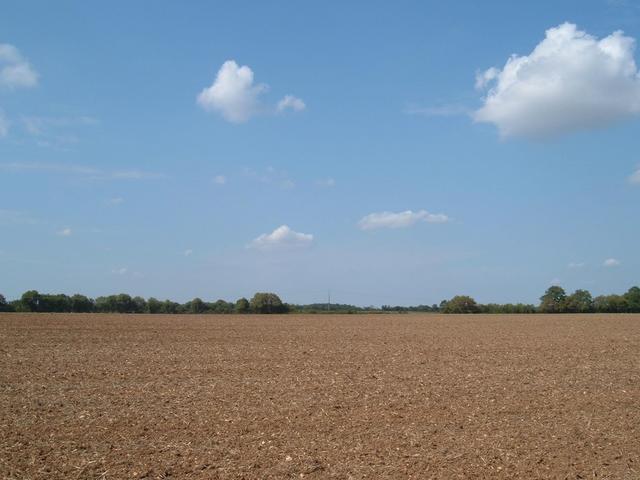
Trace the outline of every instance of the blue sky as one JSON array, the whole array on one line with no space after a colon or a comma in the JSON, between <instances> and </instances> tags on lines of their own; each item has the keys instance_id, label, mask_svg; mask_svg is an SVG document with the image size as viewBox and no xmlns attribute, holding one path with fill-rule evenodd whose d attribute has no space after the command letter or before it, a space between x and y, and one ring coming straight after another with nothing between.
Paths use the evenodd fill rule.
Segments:
<instances>
[{"instance_id":1,"label":"blue sky","mask_svg":"<svg viewBox=\"0 0 640 480\"><path fill-rule=\"evenodd\" d=\"M457 294L468 294L483 302L534 302L552 282L571 290L584 287L596 294L624 291L638 282L640 159L637 151L640 93L634 41L640 38L640 8L630 1L505 2L107 2L36 2L23 0L3 3L0 16L0 292L13 299L27 289L93 295L121 292L183 301L195 297L232 300L259 291L274 291L290 302L322 302L331 288L333 301L363 305L436 303Z\"/></svg>"}]
</instances>

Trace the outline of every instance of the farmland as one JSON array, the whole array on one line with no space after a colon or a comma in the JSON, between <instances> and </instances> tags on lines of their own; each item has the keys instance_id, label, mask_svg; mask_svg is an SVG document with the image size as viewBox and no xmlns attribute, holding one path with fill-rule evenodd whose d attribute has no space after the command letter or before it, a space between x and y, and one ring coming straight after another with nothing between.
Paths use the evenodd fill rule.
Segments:
<instances>
[{"instance_id":1,"label":"farmland","mask_svg":"<svg viewBox=\"0 0 640 480\"><path fill-rule=\"evenodd\" d=\"M305 478L640 478L640 315L497 315L451 316L429 315L323 315L247 316L67 314L0 314L0 479Z\"/></svg>"}]
</instances>

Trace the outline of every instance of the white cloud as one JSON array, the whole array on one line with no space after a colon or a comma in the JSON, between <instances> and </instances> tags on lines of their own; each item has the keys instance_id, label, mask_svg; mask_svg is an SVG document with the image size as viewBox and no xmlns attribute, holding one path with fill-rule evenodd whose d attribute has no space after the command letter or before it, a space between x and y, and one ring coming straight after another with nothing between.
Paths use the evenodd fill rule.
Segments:
<instances>
[{"instance_id":1,"label":"white cloud","mask_svg":"<svg viewBox=\"0 0 640 480\"><path fill-rule=\"evenodd\" d=\"M450 104L448 105L444 105L428 107L423 107L412 105L405 108L403 113L410 115L420 115L436 117L450 117L462 115L468 115L471 113L470 109L464 106L455 104Z\"/></svg>"},{"instance_id":2,"label":"white cloud","mask_svg":"<svg viewBox=\"0 0 640 480\"><path fill-rule=\"evenodd\" d=\"M450 221L446 214L433 214L423 210L415 212L409 210L397 213L391 212L382 212L369 214L362 218L358 223L359 228L363 230L368 230L382 228L402 228L411 226L421 221L431 223L444 223Z\"/></svg>"},{"instance_id":3,"label":"white cloud","mask_svg":"<svg viewBox=\"0 0 640 480\"><path fill-rule=\"evenodd\" d=\"M0 169L14 171L32 171L36 172L43 171L84 175L97 175L101 172L95 168L78 165L34 162L9 162L7 163L0 163Z\"/></svg>"},{"instance_id":4,"label":"white cloud","mask_svg":"<svg viewBox=\"0 0 640 480\"><path fill-rule=\"evenodd\" d=\"M568 264L568 268L575 269L584 267L586 264L582 262L572 262Z\"/></svg>"},{"instance_id":5,"label":"white cloud","mask_svg":"<svg viewBox=\"0 0 640 480\"><path fill-rule=\"evenodd\" d=\"M66 237L71 236L72 233L72 229L67 227L55 233L59 236L62 236Z\"/></svg>"},{"instance_id":6,"label":"white cloud","mask_svg":"<svg viewBox=\"0 0 640 480\"><path fill-rule=\"evenodd\" d=\"M265 84L254 84L254 74L249 66L240 66L233 60L227 60L220 68L212 85L202 90L197 99L197 103L204 109L208 111L214 111L222 115L228 121L232 123L244 123L254 116L262 112L273 112L273 107L264 107L261 102L261 98L270 88ZM303 100L292 95L285 95L275 107L275 112L282 112L288 109L295 111L305 110L306 106Z\"/></svg>"},{"instance_id":7,"label":"white cloud","mask_svg":"<svg viewBox=\"0 0 640 480\"><path fill-rule=\"evenodd\" d=\"M317 185L328 188L334 187L336 184L336 180L330 177L329 178L323 179L316 181Z\"/></svg>"},{"instance_id":8,"label":"white cloud","mask_svg":"<svg viewBox=\"0 0 640 480\"><path fill-rule=\"evenodd\" d=\"M263 250L289 249L300 248L310 246L313 241L313 236L314 235L296 232L291 229L286 225L282 225L269 234L262 234L251 242L248 247Z\"/></svg>"},{"instance_id":9,"label":"white cloud","mask_svg":"<svg viewBox=\"0 0 640 480\"><path fill-rule=\"evenodd\" d=\"M279 101L277 105L277 112L283 112L288 109L290 109L296 112L302 111L307 107L303 100L292 95L287 95Z\"/></svg>"},{"instance_id":10,"label":"white cloud","mask_svg":"<svg viewBox=\"0 0 640 480\"><path fill-rule=\"evenodd\" d=\"M621 262L618 260L614 258L608 258L603 262L603 266L606 267L615 267L620 266Z\"/></svg>"},{"instance_id":11,"label":"white cloud","mask_svg":"<svg viewBox=\"0 0 640 480\"><path fill-rule=\"evenodd\" d=\"M128 272L128 268L124 267L120 267L122 268L118 268L112 269L112 273L115 274L120 275L124 275Z\"/></svg>"},{"instance_id":12,"label":"white cloud","mask_svg":"<svg viewBox=\"0 0 640 480\"><path fill-rule=\"evenodd\" d=\"M289 177L287 172L279 170L269 165L265 170L261 172L247 167L243 168L243 174L248 177L255 179L262 183L276 185L283 189L291 189L295 187L296 183L294 180Z\"/></svg>"},{"instance_id":13,"label":"white cloud","mask_svg":"<svg viewBox=\"0 0 640 480\"><path fill-rule=\"evenodd\" d=\"M99 122L96 118L87 116L69 117L51 117L29 116L22 116L21 121L23 128L30 136L34 137L39 146L52 147L64 147L68 145L78 143L79 139L73 131L78 128L88 127L97 125Z\"/></svg>"},{"instance_id":14,"label":"white cloud","mask_svg":"<svg viewBox=\"0 0 640 480\"><path fill-rule=\"evenodd\" d=\"M201 92L197 98L198 104L206 110L219 112L228 121L234 123L241 123L245 122L259 111L259 96L268 90L268 86L263 84L254 85L254 73L248 66L239 66L233 59L225 62L219 70L213 84Z\"/></svg>"},{"instance_id":15,"label":"white cloud","mask_svg":"<svg viewBox=\"0 0 640 480\"><path fill-rule=\"evenodd\" d=\"M637 185L640 185L640 167L630 175L628 179L630 183Z\"/></svg>"},{"instance_id":16,"label":"white cloud","mask_svg":"<svg viewBox=\"0 0 640 480\"><path fill-rule=\"evenodd\" d=\"M106 202L107 205L110 205L115 206L124 203L124 199L121 197L115 197L108 199Z\"/></svg>"},{"instance_id":17,"label":"white cloud","mask_svg":"<svg viewBox=\"0 0 640 480\"><path fill-rule=\"evenodd\" d=\"M557 27L547 30L545 39L539 43L529 55L510 57L502 69L490 68L476 77L476 86L482 89L492 85L484 99L484 105L473 114L475 121L495 124L503 137L519 136L533 138L546 138L579 130L600 127L633 115L640 114L640 79L634 58L635 40L618 31L600 40L578 29L575 24L565 23Z\"/></svg>"},{"instance_id":18,"label":"white cloud","mask_svg":"<svg viewBox=\"0 0 640 480\"><path fill-rule=\"evenodd\" d=\"M4 114L4 113L0 108L0 138L7 136L9 129L10 123Z\"/></svg>"},{"instance_id":19,"label":"white cloud","mask_svg":"<svg viewBox=\"0 0 640 480\"><path fill-rule=\"evenodd\" d=\"M193 250L191 249L186 249L183 253L183 254L185 257L190 256L193 252Z\"/></svg>"},{"instance_id":20,"label":"white cloud","mask_svg":"<svg viewBox=\"0 0 640 480\"><path fill-rule=\"evenodd\" d=\"M105 171L96 168L81 165L48 163L38 162L8 162L6 163L0 163L0 170L4 170L20 172L49 172L84 176L92 180L137 180L167 178L165 174L137 170Z\"/></svg>"},{"instance_id":21,"label":"white cloud","mask_svg":"<svg viewBox=\"0 0 640 480\"><path fill-rule=\"evenodd\" d=\"M31 66L27 60L23 58L17 48L9 44L0 44L0 86L11 89L23 87L25 88L37 86L38 81L38 74Z\"/></svg>"},{"instance_id":22,"label":"white cloud","mask_svg":"<svg viewBox=\"0 0 640 480\"><path fill-rule=\"evenodd\" d=\"M33 218L26 213L20 211L8 210L0 209L0 226L4 225L23 224L27 224L32 225L42 223L40 220Z\"/></svg>"},{"instance_id":23,"label":"white cloud","mask_svg":"<svg viewBox=\"0 0 640 480\"><path fill-rule=\"evenodd\" d=\"M52 117L30 116L22 116L21 120L27 132L33 135L44 135L49 129L79 126L93 126L99 123L98 119L89 116L67 117Z\"/></svg>"},{"instance_id":24,"label":"white cloud","mask_svg":"<svg viewBox=\"0 0 640 480\"><path fill-rule=\"evenodd\" d=\"M493 81L499 76L500 72L497 68L492 67L482 72L477 72L476 75L475 88L479 90L483 90Z\"/></svg>"},{"instance_id":25,"label":"white cloud","mask_svg":"<svg viewBox=\"0 0 640 480\"><path fill-rule=\"evenodd\" d=\"M110 173L106 173L105 176L106 178L119 179L129 179L134 180L149 179L166 178L166 175L158 173L142 171L138 170L125 170L123 171L117 171Z\"/></svg>"},{"instance_id":26,"label":"white cloud","mask_svg":"<svg viewBox=\"0 0 640 480\"><path fill-rule=\"evenodd\" d=\"M227 180L226 176L222 175L216 175L213 179L213 183L219 185L223 185L227 183Z\"/></svg>"}]
</instances>

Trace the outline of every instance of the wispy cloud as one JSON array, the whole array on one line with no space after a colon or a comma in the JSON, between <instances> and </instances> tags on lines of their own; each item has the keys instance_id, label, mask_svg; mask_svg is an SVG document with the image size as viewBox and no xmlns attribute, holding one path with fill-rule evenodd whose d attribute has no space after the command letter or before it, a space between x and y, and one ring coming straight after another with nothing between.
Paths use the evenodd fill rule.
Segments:
<instances>
[{"instance_id":1,"label":"wispy cloud","mask_svg":"<svg viewBox=\"0 0 640 480\"><path fill-rule=\"evenodd\" d=\"M587 265L583 262L571 262L568 264L568 268L572 269L576 269L581 268L586 266Z\"/></svg>"},{"instance_id":2,"label":"wispy cloud","mask_svg":"<svg viewBox=\"0 0 640 480\"><path fill-rule=\"evenodd\" d=\"M40 221L32 217L28 214L24 212L12 210L0 209L0 226L6 225L23 224L28 224L32 225L34 224L41 223Z\"/></svg>"},{"instance_id":3,"label":"wispy cloud","mask_svg":"<svg viewBox=\"0 0 640 480\"><path fill-rule=\"evenodd\" d=\"M444 105L425 107L414 105L410 105L405 108L403 113L410 115L417 115L441 117L462 116L471 114L472 110L464 106L456 104L450 104L448 105Z\"/></svg>"},{"instance_id":4,"label":"wispy cloud","mask_svg":"<svg viewBox=\"0 0 640 480\"><path fill-rule=\"evenodd\" d=\"M81 127L93 126L98 124L99 122L96 118L87 116L67 117L22 116L21 121L22 125L27 133L34 138L39 146L48 147L65 147L79 142L79 138L75 131Z\"/></svg>"},{"instance_id":5,"label":"wispy cloud","mask_svg":"<svg viewBox=\"0 0 640 480\"><path fill-rule=\"evenodd\" d=\"M424 210L420 210L416 212L409 210L396 213L387 211L369 214L362 218L358 223L359 228L363 230L369 230L383 228L404 228L412 226L419 222L436 223L445 223L450 220L448 216L444 214L434 214Z\"/></svg>"},{"instance_id":6,"label":"wispy cloud","mask_svg":"<svg viewBox=\"0 0 640 480\"><path fill-rule=\"evenodd\" d=\"M336 183L335 179L334 179L330 177L327 178L318 180L316 183L319 186L329 188L333 187L337 184Z\"/></svg>"},{"instance_id":7,"label":"wispy cloud","mask_svg":"<svg viewBox=\"0 0 640 480\"><path fill-rule=\"evenodd\" d=\"M0 44L0 87L11 89L20 88L27 88L36 86L38 82L38 74L35 70L15 46L8 44Z\"/></svg>"},{"instance_id":8,"label":"wispy cloud","mask_svg":"<svg viewBox=\"0 0 640 480\"><path fill-rule=\"evenodd\" d=\"M227 183L227 177L223 175L216 175L212 180L214 184L219 185L223 185Z\"/></svg>"},{"instance_id":9,"label":"wispy cloud","mask_svg":"<svg viewBox=\"0 0 640 480\"><path fill-rule=\"evenodd\" d=\"M166 175L159 173L136 170L128 170L106 171L93 167L81 165L48 163L38 162L8 162L4 163L0 163L0 170L37 173L48 172L62 174L78 175L93 180L132 180L155 179L166 178Z\"/></svg>"},{"instance_id":10,"label":"wispy cloud","mask_svg":"<svg viewBox=\"0 0 640 480\"><path fill-rule=\"evenodd\" d=\"M193 251L192 249L187 249L185 250L184 250L183 254L186 258L187 257L192 255Z\"/></svg>"},{"instance_id":11,"label":"wispy cloud","mask_svg":"<svg viewBox=\"0 0 640 480\"><path fill-rule=\"evenodd\" d=\"M9 121L6 117L2 109L0 109L0 138L2 138L8 135L10 126L10 122Z\"/></svg>"},{"instance_id":12,"label":"wispy cloud","mask_svg":"<svg viewBox=\"0 0 640 480\"><path fill-rule=\"evenodd\" d=\"M630 183L636 185L640 185L640 167L638 167L629 177L628 179Z\"/></svg>"},{"instance_id":13,"label":"wispy cloud","mask_svg":"<svg viewBox=\"0 0 640 480\"><path fill-rule=\"evenodd\" d=\"M105 201L106 204L111 206L115 206L123 204L125 200L121 197L112 197L114 198L110 198Z\"/></svg>"},{"instance_id":14,"label":"wispy cloud","mask_svg":"<svg viewBox=\"0 0 640 480\"><path fill-rule=\"evenodd\" d=\"M56 232L56 235L64 237L68 237L72 235L72 229L68 227L66 228L64 228Z\"/></svg>"},{"instance_id":15,"label":"wispy cloud","mask_svg":"<svg viewBox=\"0 0 640 480\"><path fill-rule=\"evenodd\" d=\"M155 179L166 178L166 175L160 173L137 170L119 170L121 171L108 172L103 175L103 178L108 179L125 179L132 180ZM97 177L98 179L101 177Z\"/></svg>"},{"instance_id":16,"label":"wispy cloud","mask_svg":"<svg viewBox=\"0 0 640 480\"><path fill-rule=\"evenodd\" d=\"M290 189L294 188L296 184L294 180L290 178L286 171L279 170L271 166L270 166L262 171L257 171L251 168L244 167L243 174L247 177L257 179L259 182L278 186L283 189Z\"/></svg>"}]
</instances>

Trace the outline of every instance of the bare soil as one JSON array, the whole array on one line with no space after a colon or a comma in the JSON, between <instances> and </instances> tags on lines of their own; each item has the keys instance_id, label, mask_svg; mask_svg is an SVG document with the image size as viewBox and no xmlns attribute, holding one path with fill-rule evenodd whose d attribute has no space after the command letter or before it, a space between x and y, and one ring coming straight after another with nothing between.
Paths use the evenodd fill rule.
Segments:
<instances>
[{"instance_id":1,"label":"bare soil","mask_svg":"<svg viewBox=\"0 0 640 480\"><path fill-rule=\"evenodd\" d=\"M530 316L345 315L341 316L189 316L0 314L0 479L140 479L391 478L442 479L469 478L640 479L640 315Z\"/></svg>"}]
</instances>

